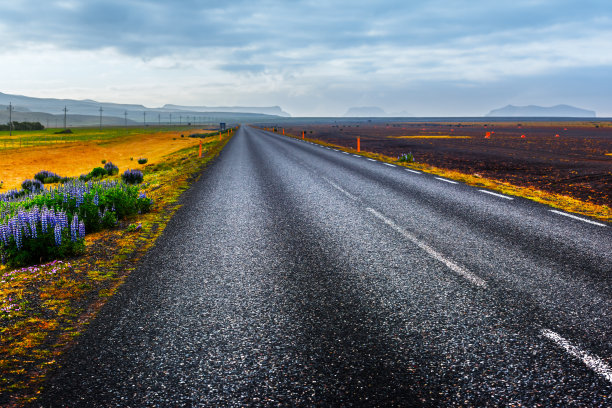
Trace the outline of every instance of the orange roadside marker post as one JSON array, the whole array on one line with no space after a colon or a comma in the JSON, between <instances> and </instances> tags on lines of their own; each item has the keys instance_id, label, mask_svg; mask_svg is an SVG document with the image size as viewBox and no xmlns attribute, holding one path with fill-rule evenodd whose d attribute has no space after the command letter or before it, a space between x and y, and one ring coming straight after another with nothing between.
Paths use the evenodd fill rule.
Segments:
<instances>
[{"instance_id":1,"label":"orange roadside marker post","mask_svg":"<svg viewBox=\"0 0 612 408\"><path fill-rule=\"evenodd\" d=\"M282 134L285 135L285 130L284 127L282 130Z\"/></svg>"},{"instance_id":2,"label":"orange roadside marker post","mask_svg":"<svg viewBox=\"0 0 612 408\"><path fill-rule=\"evenodd\" d=\"M486 132L485 137L486 138L488 138L486 139L490 138L491 134L491 132Z\"/></svg>"},{"instance_id":3,"label":"orange roadside marker post","mask_svg":"<svg viewBox=\"0 0 612 408\"><path fill-rule=\"evenodd\" d=\"M360 152L360 139L358 136L357 141L357 151Z\"/></svg>"},{"instance_id":4,"label":"orange roadside marker post","mask_svg":"<svg viewBox=\"0 0 612 408\"><path fill-rule=\"evenodd\" d=\"M201 159L202 155L202 140L200 140L199 143L199 156Z\"/></svg>"}]
</instances>

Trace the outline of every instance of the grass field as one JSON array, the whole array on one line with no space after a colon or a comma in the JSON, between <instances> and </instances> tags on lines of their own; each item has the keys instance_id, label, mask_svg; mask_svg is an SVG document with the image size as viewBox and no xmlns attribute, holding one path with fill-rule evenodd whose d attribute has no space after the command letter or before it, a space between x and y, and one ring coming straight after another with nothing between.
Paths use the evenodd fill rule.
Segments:
<instances>
[{"instance_id":1,"label":"grass field","mask_svg":"<svg viewBox=\"0 0 612 408\"><path fill-rule=\"evenodd\" d=\"M73 134L63 135L55 135L52 130L37 132L19 132L10 137L7 132L0 132L0 148L5 143L13 147L0 149L0 179L3 183L0 192L19 187L23 180L32 178L39 170L49 170L62 176L71 177L86 173L95 167L103 167L102 160L110 161L119 167L121 172L129 168L138 169L144 167L136 161L141 158L147 158L149 164L158 163L166 154L199 144L200 139L187 137L189 134L211 132L203 129L189 129L177 130L169 128L130 128L126 129L112 128L103 130L89 129L76 129ZM19 148L19 138L23 139Z\"/></svg>"}]
</instances>

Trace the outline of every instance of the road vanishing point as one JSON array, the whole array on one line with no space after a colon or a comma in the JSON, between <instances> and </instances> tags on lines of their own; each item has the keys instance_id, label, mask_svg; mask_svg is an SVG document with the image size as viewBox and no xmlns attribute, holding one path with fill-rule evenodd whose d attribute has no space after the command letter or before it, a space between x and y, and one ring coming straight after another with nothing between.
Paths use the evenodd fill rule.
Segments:
<instances>
[{"instance_id":1,"label":"road vanishing point","mask_svg":"<svg viewBox=\"0 0 612 408\"><path fill-rule=\"evenodd\" d=\"M243 125L203 175L182 198L182 205L156 244L61 361L61 367L52 372L36 406L102 407L379 406L612 406L612 225L567 213L517 197L507 196Z\"/></svg>"}]
</instances>

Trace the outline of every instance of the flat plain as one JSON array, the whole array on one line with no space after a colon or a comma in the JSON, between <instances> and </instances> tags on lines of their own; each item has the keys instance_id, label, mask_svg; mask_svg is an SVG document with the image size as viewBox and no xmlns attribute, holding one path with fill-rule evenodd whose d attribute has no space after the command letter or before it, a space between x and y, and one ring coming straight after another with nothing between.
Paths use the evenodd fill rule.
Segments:
<instances>
[{"instance_id":1,"label":"flat plain","mask_svg":"<svg viewBox=\"0 0 612 408\"><path fill-rule=\"evenodd\" d=\"M74 129L74 134L56 135L49 131L35 132L20 132L9 138L8 132L0 132L0 179L3 183L0 193L20 187L21 182L42 170L48 170L66 177L72 177L89 172L92 168L103 166L102 160L111 161L121 169L139 169L144 166L138 163L138 158L147 158L147 164L159 163L167 154L199 144L199 139L187 137L193 133L206 133L201 129L188 129L176 130L169 128L123 128L98 130L89 128Z\"/></svg>"},{"instance_id":2,"label":"flat plain","mask_svg":"<svg viewBox=\"0 0 612 408\"><path fill-rule=\"evenodd\" d=\"M428 122L416 123L396 122L369 124L346 122L342 123L309 125L285 127L285 132L300 136L304 130L307 138L350 148L356 148L356 138L360 138L361 150L396 157L404 153L413 153L416 162L510 183L518 186L534 188L555 194L567 195L593 204L608 205L612 202L612 125L608 122L550 122L436 123Z\"/></svg>"}]
</instances>

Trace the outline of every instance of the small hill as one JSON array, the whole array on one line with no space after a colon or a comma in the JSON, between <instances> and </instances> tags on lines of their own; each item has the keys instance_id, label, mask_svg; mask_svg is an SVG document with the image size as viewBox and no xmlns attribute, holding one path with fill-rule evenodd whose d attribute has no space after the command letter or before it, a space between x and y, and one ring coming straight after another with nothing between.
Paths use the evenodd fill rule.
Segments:
<instances>
[{"instance_id":1,"label":"small hill","mask_svg":"<svg viewBox=\"0 0 612 408\"><path fill-rule=\"evenodd\" d=\"M518 106L508 105L502 108L492 110L484 116L491 117L596 117L596 112L567 105L558 105L550 107L545 107L533 105L523 106Z\"/></svg>"},{"instance_id":2,"label":"small hill","mask_svg":"<svg viewBox=\"0 0 612 408\"><path fill-rule=\"evenodd\" d=\"M182 111L203 112L201 113L212 112L237 113L249 113L269 115L285 117L290 117L290 114L282 110L280 106L262 107L243 107L239 106L227 107L218 107L196 106L184 106L180 105L166 104L160 109Z\"/></svg>"},{"instance_id":3,"label":"small hill","mask_svg":"<svg viewBox=\"0 0 612 408\"><path fill-rule=\"evenodd\" d=\"M382 109L378 107L373 106L369 107L350 107L344 115L344 117L383 117L387 116L386 112Z\"/></svg>"}]
</instances>

